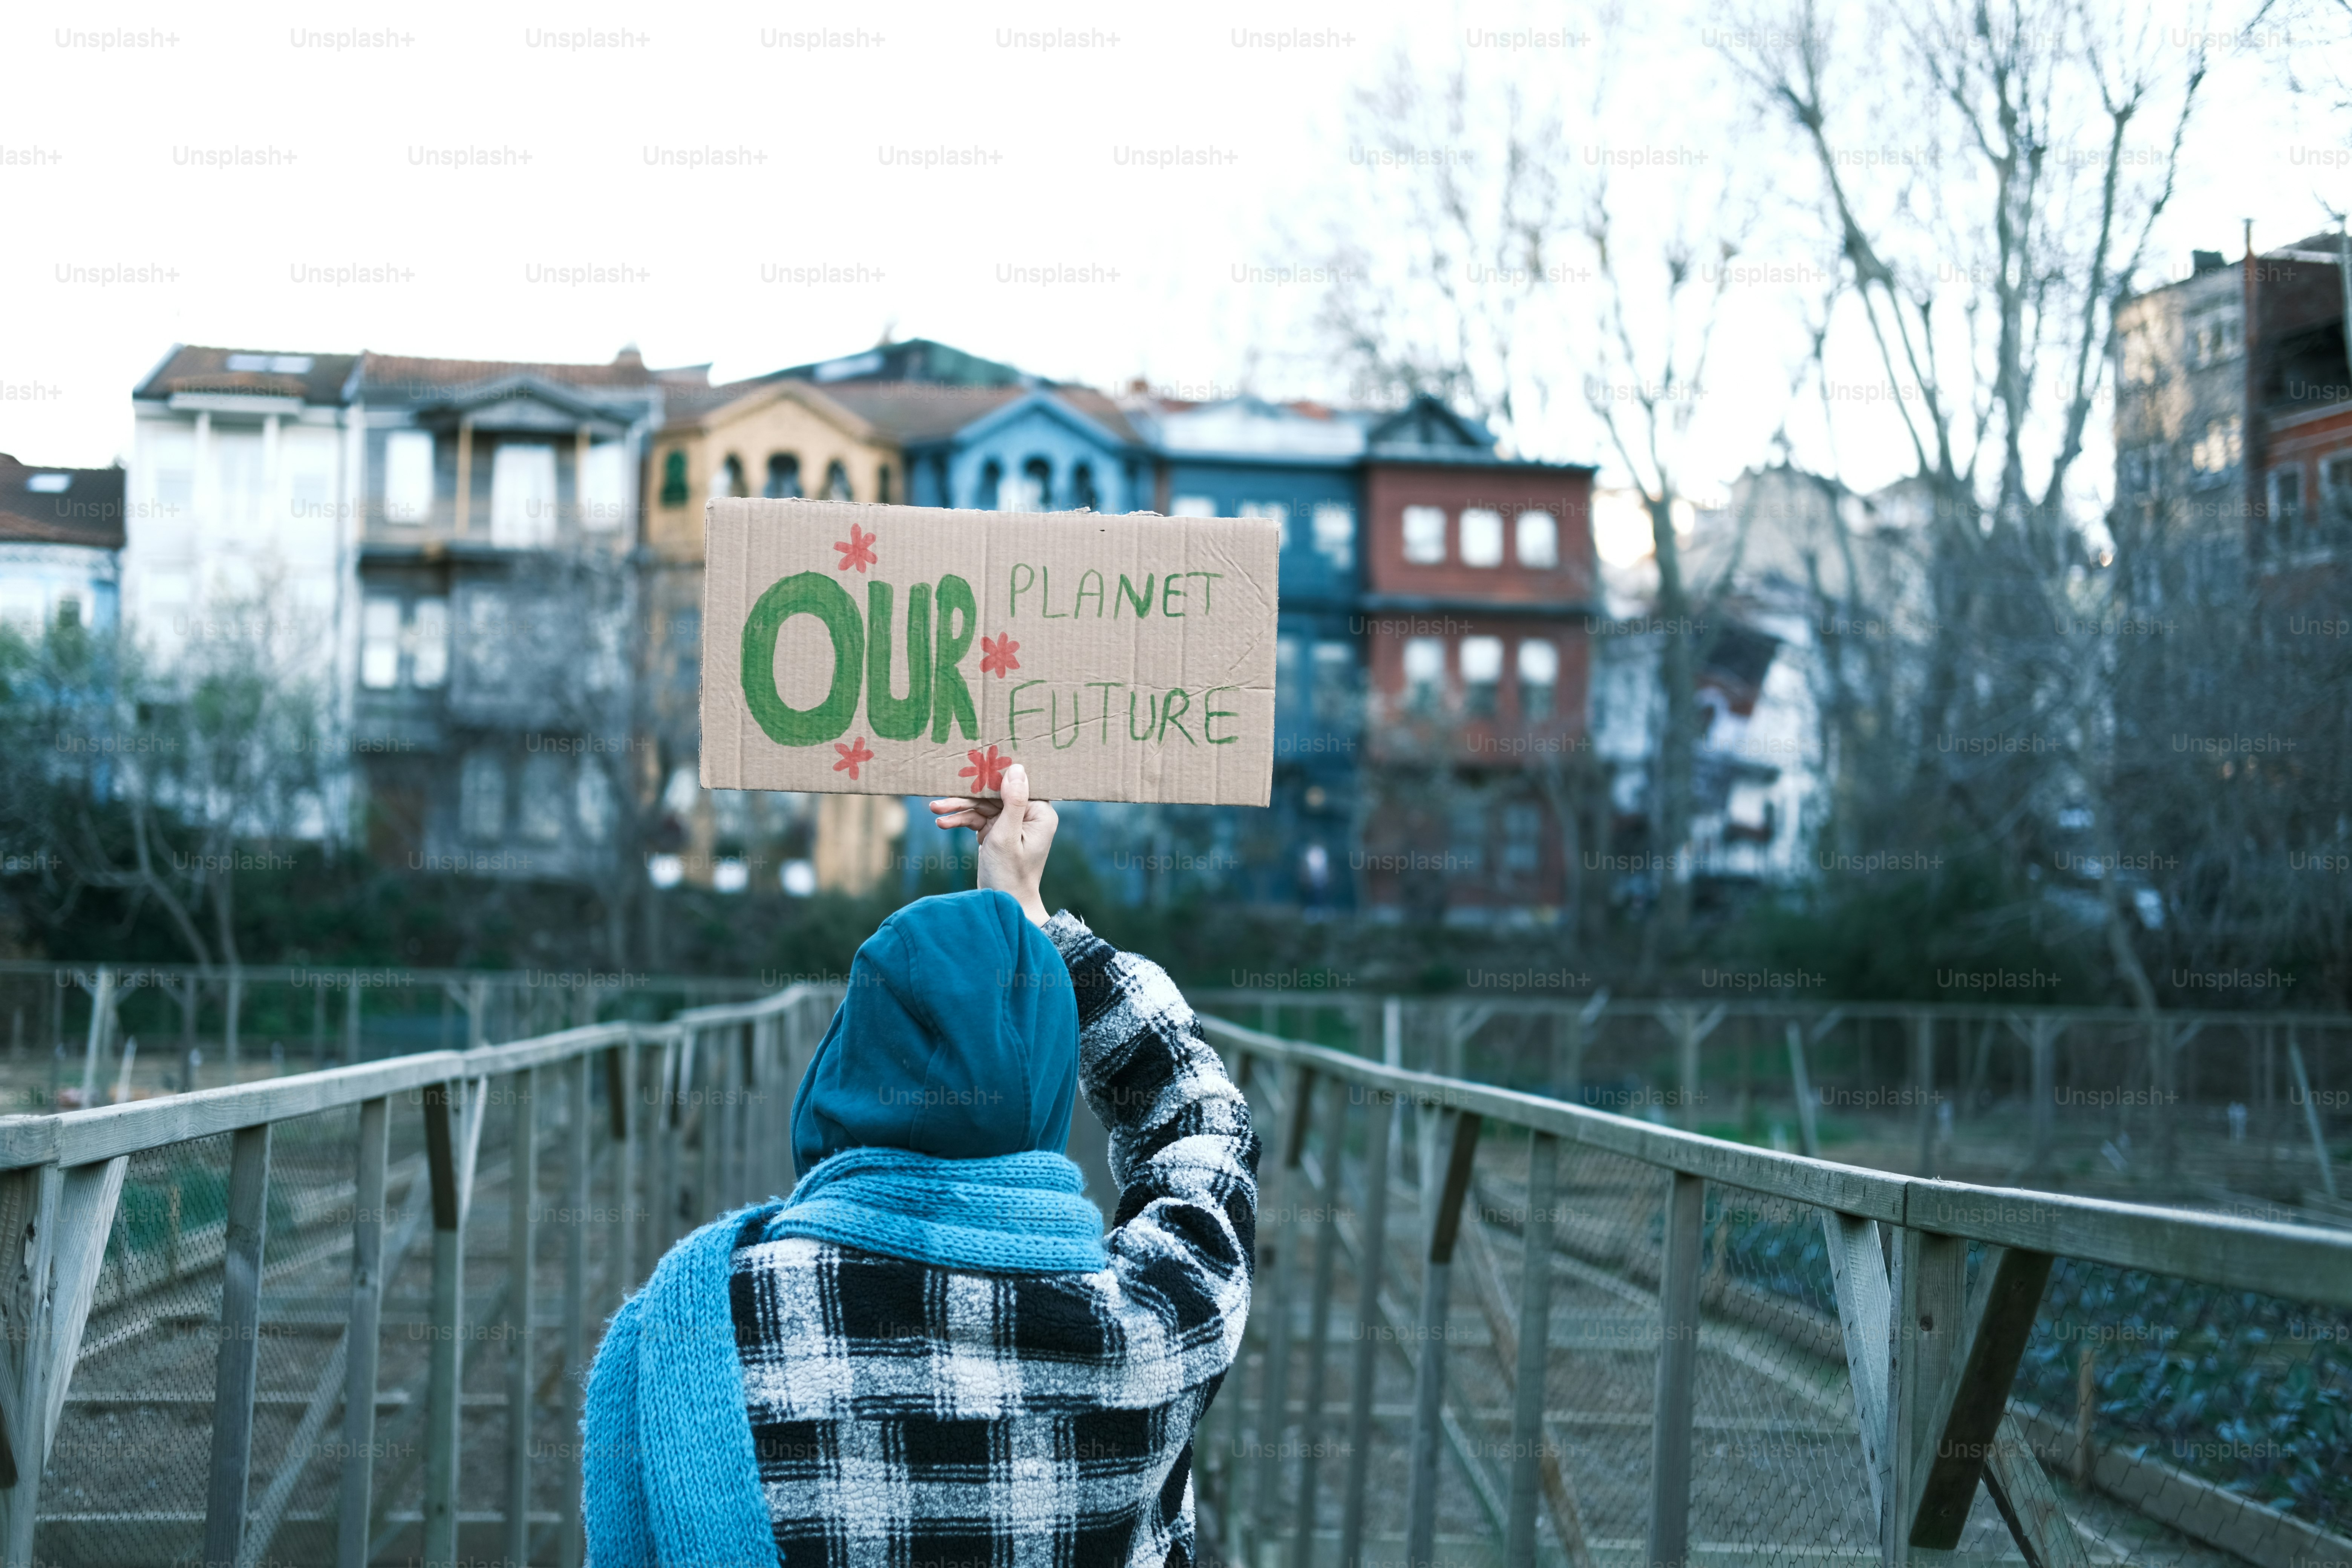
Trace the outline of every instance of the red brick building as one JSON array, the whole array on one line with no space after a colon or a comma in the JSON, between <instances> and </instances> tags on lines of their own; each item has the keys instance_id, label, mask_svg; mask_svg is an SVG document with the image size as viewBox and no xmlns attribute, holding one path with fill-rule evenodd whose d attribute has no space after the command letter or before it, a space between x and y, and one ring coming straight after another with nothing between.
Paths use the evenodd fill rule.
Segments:
<instances>
[{"instance_id":1,"label":"red brick building","mask_svg":"<svg viewBox=\"0 0 2352 1568\"><path fill-rule=\"evenodd\" d=\"M1590 671L1589 616L1599 613L1590 511L1593 469L1496 458L1493 438L1479 426L1425 398L1370 428L1364 468L1364 585L1360 619L1370 686L1367 778L1372 809L1357 866L1364 907L1476 921L1511 911L1544 918L1565 900L1590 755L1586 724Z\"/></svg>"}]
</instances>

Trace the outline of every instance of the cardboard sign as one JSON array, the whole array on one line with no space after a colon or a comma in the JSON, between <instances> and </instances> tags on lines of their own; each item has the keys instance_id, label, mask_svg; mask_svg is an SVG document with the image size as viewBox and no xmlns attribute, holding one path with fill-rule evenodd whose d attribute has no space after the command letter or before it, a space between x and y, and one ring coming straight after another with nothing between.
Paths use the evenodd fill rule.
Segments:
<instances>
[{"instance_id":1,"label":"cardboard sign","mask_svg":"<svg viewBox=\"0 0 2352 1568\"><path fill-rule=\"evenodd\" d=\"M800 500L727 499L709 502L703 626L701 783L708 787L942 796L994 792L1009 762L1024 763L1037 798L1265 805L1269 800L1274 727L1278 525L1271 520L1003 513Z\"/></svg>"}]
</instances>

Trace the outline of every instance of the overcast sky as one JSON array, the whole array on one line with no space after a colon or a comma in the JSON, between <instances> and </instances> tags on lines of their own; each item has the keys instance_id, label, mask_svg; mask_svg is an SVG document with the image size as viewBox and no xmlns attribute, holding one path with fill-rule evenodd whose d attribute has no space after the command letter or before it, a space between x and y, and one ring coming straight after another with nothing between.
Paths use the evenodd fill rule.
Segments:
<instances>
[{"instance_id":1,"label":"overcast sky","mask_svg":"<svg viewBox=\"0 0 2352 1568\"><path fill-rule=\"evenodd\" d=\"M1317 289L1266 269L1307 262L1349 177L1348 98L1402 47L1422 60L1453 58L1475 37L1525 28L1572 37L1596 24L1591 8L1366 4L1297 9L1222 4L991 6L730 5L663 7L416 5L379 7L16 5L0 23L11 88L0 103L0 196L9 216L0 256L0 448L30 462L103 464L126 450L130 389L175 341L295 351L383 351L471 358L604 360L632 341L658 365L710 362L720 379L864 348L887 328L1108 387L1139 375L1175 393L1337 393L1307 328ZM2176 268L2192 247L2232 249L2247 216L2261 245L2322 227L2321 201L2352 195L2342 113L2283 91L2276 51L2224 52L2158 251ZM1723 13L1664 4L1636 8L1639 48L1621 54L1667 116L1715 113L1690 88L1718 78L1705 37ZM1549 91L1577 81L1595 50L1544 41L1475 48L1477 68ZM1765 412L1788 379L1771 332L1732 343L1717 384L1753 380ZM1759 457L1750 430L1722 442L1717 483ZM1605 458L1591 430L1563 430L1554 458Z\"/></svg>"}]
</instances>

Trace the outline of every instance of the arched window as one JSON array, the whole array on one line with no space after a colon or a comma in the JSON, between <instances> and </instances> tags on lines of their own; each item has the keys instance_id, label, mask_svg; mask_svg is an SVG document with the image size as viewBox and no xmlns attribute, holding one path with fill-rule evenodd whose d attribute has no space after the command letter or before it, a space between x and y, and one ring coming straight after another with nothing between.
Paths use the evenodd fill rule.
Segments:
<instances>
[{"instance_id":1,"label":"arched window","mask_svg":"<svg viewBox=\"0 0 2352 1568\"><path fill-rule=\"evenodd\" d=\"M743 463L739 456L730 453L713 472L709 492L713 500L748 495Z\"/></svg>"},{"instance_id":2,"label":"arched window","mask_svg":"<svg viewBox=\"0 0 2352 1568\"><path fill-rule=\"evenodd\" d=\"M1101 500L1089 463L1080 462L1073 469L1071 484L1071 507L1075 510L1100 510Z\"/></svg>"},{"instance_id":3,"label":"arched window","mask_svg":"<svg viewBox=\"0 0 2352 1568\"><path fill-rule=\"evenodd\" d=\"M982 466L974 500L975 506L981 510L997 510L1003 487L1003 467L996 459L991 458Z\"/></svg>"},{"instance_id":4,"label":"arched window","mask_svg":"<svg viewBox=\"0 0 2352 1568\"><path fill-rule=\"evenodd\" d=\"M800 462L795 454L779 452L772 454L767 460L767 477L762 493L765 497L778 499L798 498L803 495L800 476Z\"/></svg>"},{"instance_id":5,"label":"arched window","mask_svg":"<svg viewBox=\"0 0 2352 1568\"><path fill-rule=\"evenodd\" d=\"M855 500L847 468L836 458L828 468L824 496L827 500L846 501Z\"/></svg>"},{"instance_id":6,"label":"arched window","mask_svg":"<svg viewBox=\"0 0 2352 1568\"><path fill-rule=\"evenodd\" d=\"M674 449L667 453L663 461L663 474L659 494L660 503L667 507L685 506L689 499L687 456L683 450Z\"/></svg>"},{"instance_id":7,"label":"arched window","mask_svg":"<svg viewBox=\"0 0 2352 1568\"><path fill-rule=\"evenodd\" d=\"M1052 471L1050 463L1043 457L1033 457L1024 463L1023 470L1023 495L1020 509L1043 510L1050 509L1052 499Z\"/></svg>"}]
</instances>

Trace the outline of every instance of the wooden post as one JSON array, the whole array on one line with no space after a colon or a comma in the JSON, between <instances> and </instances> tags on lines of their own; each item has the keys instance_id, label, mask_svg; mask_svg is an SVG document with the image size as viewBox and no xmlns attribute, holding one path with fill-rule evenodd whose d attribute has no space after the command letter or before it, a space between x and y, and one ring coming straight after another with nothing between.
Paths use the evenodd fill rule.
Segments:
<instances>
[{"instance_id":1,"label":"wooden post","mask_svg":"<svg viewBox=\"0 0 2352 1568\"><path fill-rule=\"evenodd\" d=\"M1550 1281L1558 1147L1557 1136L1537 1131L1530 1134L1528 1209L1523 1225L1523 1265L1504 1568L1535 1568L1537 1505L1542 1486L1542 1457L1546 1439L1543 1420L1548 1370Z\"/></svg>"},{"instance_id":2,"label":"wooden post","mask_svg":"<svg viewBox=\"0 0 2352 1568\"><path fill-rule=\"evenodd\" d=\"M1685 1007L1675 1013L1677 1052L1677 1089L1681 1102L1676 1122L1685 1131L1695 1131L1697 1124L1697 1108L1701 1081L1699 1038L1696 1027L1696 1016L1692 1008Z\"/></svg>"},{"instance_id":3,"label":"wooden post","mask_svg":"<svg viewBox=\"0 0 2352 1568\"><path fill-rule=\"evenodd\" d=\"M1820 1158L1817 1109L1808 1065L1802 1030L1798 1024L1791 1022L1786 1026L1785 1037L1795 1096L1801 1152L1809 1158Z\"/></svg>"},{"instance_id":4,"label":"wooden post","mask_svg":"<svg viewBox=\"0 0 2352 1568\"><path fill-rule=\"evenodd\" d=\"M1287 1427L1287 1381L1292 1336L1291 1305L1297 1290L1297 1208L1304 1178L1301 1167L1317 1078L1311 1068L1295 1066L1288 1073L1288 1092L1276 1205L1271 1216L1262 1213L1257 1232L1262 1254L1272 1229L1276 1253L1273 1288L1266 1307L1270 1330L1263 1371L1256 1436L1259 1450L1248 1539L1253 1552L1270 1537L1279 1503L1283 1440Z\"/></svg>"},{"instance_id":5,"label":"wooden post","mask_svg":"<svg viewBox=\"0 0 2352 1568\"><path fill-rule=\"evenodd\" d=\"M534 1245L538 1198L536 1156L538 1068L529 1068L514 1075L514 1105L509 1149L507 1387L508 1469L505 1516L507 1558L518 1567L528 1561L531 1456L531 1402L534 1390L532 1321L536 1298Z\"/></svg>"},{"instance_id":6,"label":"wooden post","mask_svg":"<svg viewBox=\"0 0 2352 1568\"><path fill-rule=\"evenodd\" d=\"M431 1568L454 1568L457 1559L457 1505L460 1435L459 1381L462 1366L464 1197L453 1113L451 1084L428 1085L422 1094L434 1218L430 1358L425 1436L425 1481L423 1507L424 1562Z\"/></svg>"},{"instance_id":7,"label":"wooden post","mask_svg":"<svg viewBox=\"0 0 2352 1568\"><path fill-rule=\"evenodd\" d=\"M1347 1446L1347 1468L1340 1510L1342 1539L1339 1568L1360 1568L1369 1466L1378 1350L1377 1330L1382 1320L1380 1297L1390 1191L1390 1158L1396 1120L1390 1095L1377 1091L1366 1092L1368 1141L1363 1168L1365 1206L1357 1260L1358 1298ZM1394 1038L1395 1000L1391 997L1383 1007L1390 1037Z\"/></svg>"},{"instance_id":8,"label":"wooden post","mask_svg":"<svg viewBox=\"0 0 2352 1568\"><path fill-rule=\"evenodd\" d=\"M0 1413L6 1420L0 1445L0 1530L7 1568L32 1568L35 1527L47 1435L40 1430L40 1414L49 1404L47 1384L52 1344L52 1271L64 1175L55 1163L0 1173Z\"/></svg>"},{"instance_id":9,"label":"wooden post","mask_svg":"<svg viewBox=\"0 0 2352 1568\"><path fill-rule=\"evenodd\" d=\"M353 1249L344 1398L344 1467L341 1480L337 1541L337 1568L367 1568L381 1332L381 1305L385 1282L383 1273L390 1101L379 1097L361 1105L353 1218Z\"/></svg>"},{"instance_id":10,"label":"wooden post","mask_svg":"<svg viewBox=\"0 0 2352 1568\"><path fill-rule=\"evenodd\" d=\"M1661 1340L1656 1364L1647 1556L1651 1568L1685 1568L1688 1557L1689 1505L1692 1479L1693 1396L1699 1321L1699 1281L1705 1190L1704 1179L1676 1171L1670 1173L1660 1283Z\"/></svg>"},{"instance_id":11,"label":"wooden post","mask_svg":"<svg viewBox=\"0 0 2352 1568\"><path fill-rule=\"evenodd\" d=\"M1421 1303L1416 1331L1418 1354L1408 1474L1406 1562L1408 1568L1425 1568L1434 1561L1438 1450L1443 1439L1441 1428L1451 1265L1459 1230L1462 1205L1468 1191L1483 1119L1475 1112L1455 1111L1449 1156L1441 1185L1435 1187L1435 1207L1430 1218Z\"/></svg>"},{"instance_id":12,"label":"wooden post","mask_svg":"<svg viewBox=\"0 0 2352 1568\"><path fill-rule=\"evenodd\" d=\"M2330 1152L2324 1133L2323 1125L2301 1050L2295 1026L2289 1025L2287 1045L2290 1068L2318 1168L2322 1191L2331 1201L2338 1197L2338 1192Z\"/></svg>"},{"instance_id":13,"label":"wooden post","mask_svg":"<svg viewBox=\"0 0 2352 1568\"><path fill-rule=\"evenodd\" d=\"M357 1064L361 1059L362 976L358 969L350 973L346 1000L342 1059L345 1064Z\"/></svg>"},{"instance_id":14,"label":"wooden post","mask_svg":"<svg viewBox=\"0 0 2352 1568\"><path fill-rule=\"evenodd\" d=\"M637 1044L633 1037L611 1048L605 1056L609 1126L614 1146L614 1299L625 1299L635 1288L635 1242L639 1232L636 1144L632 1124L644 1120L632 1105L639 1075Z\"/></svg>"},{"instance_id":15,"label":"wooden post","mask_svg":"<svg viewBox=\"0 0 2352 1568\"><path fill-rule=\"evenodd\" d=\"M227 977L224 1027L224 1049L226 1081L232 1086L239 1082L240 1056L239 1033L243 984L242 968L232 967Z\"/></svg>"},{"instance_id":16,"label":"wooden post","mask_svg":"<svg viewBox=\"0 0 2352 1568\"><path fill-rule=\"evenodd\" d=\"M1348 1108L1353 1089L1336 1079L1330 1089L1322 1137L1322 1180L1318 1196L1321 1210L1317 1229L1302 1432L1320 1434L1327 1384L1330 1307L1334 1292ZM1288 1568L1309 1568L1313 1555L1320 1440L1303 1443L1299 1467L1297 1521Z\"/></svg>"},{"instance_id":17,"label":"wooden post","mask_svg":"<svg viewBox=\"0 0 2352 1568\"><path fill-rule=\"evenodd\" d=\"M581 1479L576 1437L579 1428L579 1402L586 1373L587 1216L591 1202L591 1060L583 1054L569 1065L570 1106L567 1124L565 1261L561 1427L572 1458L566 1463L562 1508L563 1514L559 1558L562 1568L578 1568L584 1549L579 1504Z\"/></svg>"},{"instance_id":18,"label":"wooden post","mask_svg":"<svg viewBox=\"0 0 2352 1568\"><path fill-rule=\"evenodd\" d=\"M225 1242L224 1279L203 1557L206 1564L235 1564L240 1558L251 1463L252 1423L257 1369L261 1268L265 1245L271 1129L268 1124L238 1131L234 1136Z\"/></svg>"},{"instance_id":19,"label":"wooden post","mask_svg":"<svg viewBox=\"0 0 2352 1568\"><path fill-rule=\"evenodd\" d=\"M1937 1170L1933 1017L1922 1012L1913 1018L1912 1085L1918 1144L1914 1173L1933 1179Z\"/></svg>"},{"instance_id":20,"label":"wooden post","mask_svg":"<svg viewBox=\"0 0 2352 1568\"><path fill-rule=\"evenodd\" d=\"M2054 1161L2055 1050L2059 1023L2049 1016L2037 1013L2031 1024L2032 1119L2032 1168L2039 1174L2047 1175Z\"/></svg>"},{"instance_id":21,"label":"wooden post","mask_svg":"<svg viewBox=\"0 0 2352 1568\"><path fill-rule=\"evenodd\" d=\"M2097 1405L2097 1391L2095 1350L2087 1340L2078 1347L2075 1426L2071 1468L2076 1487L2087 1489L2093 1481L2094 1436Z\"/></svg>"},{"instance_id":22,"label":"wooden post","mask_svg":"<svg viewBox=\"0 0 2352 1568\"><path fill-rule=\"evenodd\" d=\"M1931 1407L1959 1339L1965 1301L1966 1242L1904 1226L1895 1232L1890 1290L1893 1303L1887 1379L1886 1436L1880 1449L1882 1562L1896 1566L1909 1562L1911 1529L1925 1477L1918 1466L1921 1439L1931 1418Z\"/></svg>"}]
</instances>

